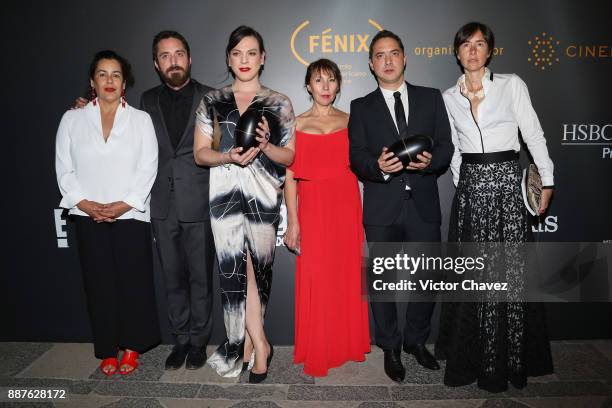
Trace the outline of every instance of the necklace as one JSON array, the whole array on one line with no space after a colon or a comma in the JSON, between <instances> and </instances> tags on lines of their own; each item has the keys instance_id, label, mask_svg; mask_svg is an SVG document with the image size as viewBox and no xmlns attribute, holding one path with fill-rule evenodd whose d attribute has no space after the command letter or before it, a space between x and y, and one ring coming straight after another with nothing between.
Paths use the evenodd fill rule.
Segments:
<instances>
[{"instance_id":1,"label":"necklace","mask_svg":"<svg viewBox=\"0 0 612 408\"><path fill-rule=\"evenodd\" d=\"M474 99L475 98L479 99L483 99L485 95L484 94L484 89L482 83L479 88L472 90L468 89L467 83L468 82L464 79L461 84L460 89L462 94L470 99Z\"/></svg>"}]
</instances>

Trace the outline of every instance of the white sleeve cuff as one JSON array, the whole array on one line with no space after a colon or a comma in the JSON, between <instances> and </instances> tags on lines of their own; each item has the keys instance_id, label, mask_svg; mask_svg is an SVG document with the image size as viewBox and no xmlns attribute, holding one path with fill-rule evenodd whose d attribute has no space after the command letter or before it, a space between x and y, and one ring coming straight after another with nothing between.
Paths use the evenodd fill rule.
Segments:
<instances>
[{"instance_id":1,"label":"white sleeve cuff","mask_svg":"<svg viewBox=\"0 0 612 408\"><path fill-rule=\"evenodd\" d=\"M542 185L545 186L554 186L554 177L548 177L544 176L546 177L541 177L542 181Z\"/></svg>"},{"instance_id":2,"label":"white sleeve cuff","mask_svg":"<svg viewBox=\"0 0 612 408\"><path fill-rule=\"evenodd\" d=\"M85 199L84 195L79 191L74 191L76 192L69 193L62 197L62 199L59 205L60 208L72 209L72 208L76 207L77 204L84 199Z\"/></svg>"},{"instance_id":3,"label":"white sleeve cuff","mask_svg":"<svg viewBox=\"0 0 612 408\"><path fill-rule=\"evenodd\" d=\"M140 199L136 193L132 192L131 191L123 200L124 202L129 205L136 210L140 212L145 212L145 206L143 200Z\"/></svg>"}]
</instances>

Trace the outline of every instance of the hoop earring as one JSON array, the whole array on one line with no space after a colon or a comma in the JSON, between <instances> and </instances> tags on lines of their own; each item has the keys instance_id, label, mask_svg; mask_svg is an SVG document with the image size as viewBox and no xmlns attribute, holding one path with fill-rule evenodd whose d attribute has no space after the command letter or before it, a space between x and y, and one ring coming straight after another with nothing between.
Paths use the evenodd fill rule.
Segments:
<instances>
[{"instance_id":1,"label":"hoop earring","mask_svg":"<svg viewBox=\"0 0 612 408\"><path fill-rule=\"evenodd\" d=\"M97 103L96 100L97 95L95 90L92 86L91 88L91 100L93 104L93 106L96 106Z\"/></svg>"}]
</instances>

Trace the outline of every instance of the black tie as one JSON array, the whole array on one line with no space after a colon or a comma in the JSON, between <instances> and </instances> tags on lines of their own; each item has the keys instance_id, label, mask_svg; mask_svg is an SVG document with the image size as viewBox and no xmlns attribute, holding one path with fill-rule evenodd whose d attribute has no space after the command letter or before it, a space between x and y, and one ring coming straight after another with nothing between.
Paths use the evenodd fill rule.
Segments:
<instances>
[{"instance_id":1,"label":"black tie","mask_svg":"<svg viewBox=\"0 0 612 408\"><path fill-rule=\"evenodd\" d=\"M407 126L405 113L403 105L401 98L401 93L397 90L393 95L395 99L395 105L394 107L395 111L395 115L398 131L401 138L407 137Z\"/></svg>"}]
</instances>

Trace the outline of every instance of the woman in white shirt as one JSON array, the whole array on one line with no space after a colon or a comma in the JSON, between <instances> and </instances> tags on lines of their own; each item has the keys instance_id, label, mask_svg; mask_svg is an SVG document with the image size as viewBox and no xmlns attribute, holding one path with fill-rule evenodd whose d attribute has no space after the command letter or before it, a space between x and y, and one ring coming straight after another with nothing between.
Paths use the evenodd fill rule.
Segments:
<instances>
[{"instance_id":1,"label":"woman in white shirt","mask_svg":"<svg viewBox=\"0 0 612 408\"><path fill-rule=\"evenodd\" d=\"M94 339L94 352L96 357L102 359L100 369L107 377L119 371L122 375L131 373L138 366L138 355L158 343L160 336L153 285L149 206L150 191L157 172L158 149L153 126L149 115L128 105L124 97L125 88L131 86L134 81L129 62L114 52L108 50L97 52L91 64L89 74L92 100L82 109L71 110L65 113L60 123L56 139L56 170L58 183L62 198L60 206L68 209L76 226L79 256ZM120 349L124 350L120 364L117 357Z\"/></svg>"},{"instance_id":2,"label":"woman in white shirt","mask_svg":"<svg viewBox=\"0 0 612 408\"><path fill-rule=\"evenodd\" d=\"M501 251L488 253L488 273L502 273L492 276L512 285L507 302L492 302L486 297L478 298L479 302L443 303L440 332L436 347L438 357L447 360L444 382L450 386L466 385L477 381L479 387L492 392L506 391L509 382L518 388L525 387L528 377L553 373L552 360L542 305L522 302L520 295L524 281L524 257L507 254L515 249L520 256L520 244L531 240L530 224L521 193L521 169L518 161L519 131L537 166L544 186L539 213L545 212L552 196L553 178L553 163L549 157L543 132L530 100L525 83L516 74L494 74L487 67L494 49L494 35L489 27L474 21L462 27L455 36L454 51L463 72L456 85L448 89L443 95L449 118L455 150L451 164L454 182L457 188L453 204L449 232L449 242L505 243Z\"/></svg>"}]
</instances>

